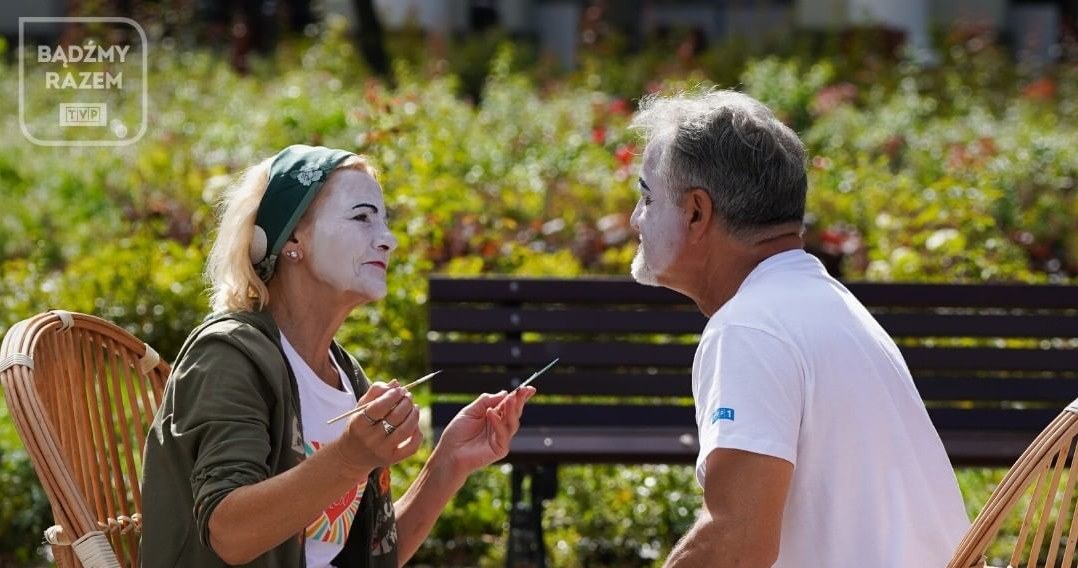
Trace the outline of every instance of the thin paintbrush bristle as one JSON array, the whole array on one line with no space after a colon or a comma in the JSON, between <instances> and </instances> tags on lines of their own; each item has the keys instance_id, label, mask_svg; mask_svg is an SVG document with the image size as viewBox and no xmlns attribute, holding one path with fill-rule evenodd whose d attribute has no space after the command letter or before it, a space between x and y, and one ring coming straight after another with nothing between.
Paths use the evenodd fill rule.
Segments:
<instances>
[{"instance_id":1,"label":"thin paintbrush bristle","mask_svg":"<svg viewBox=\"0 0 1078 568\"><path fill-rule=\"evenodd\" d=\"M415 387L420 385L428 381L443 371L441 370L437 370L422 377L404 386L405 390L410 390Z\"/></svg>"},{"instance_id":2,"label":"thin paintbrush bristle","mask_svg":"<svg viewBox=\"0 0 1078 568\"><path fill-rule=\"evenodd\" d=\"M515 388L517 389L522 388L529 385L533 381L552 367L560 360L560 358L556 358L540 370L534 373L525 381Z\"/></svg>"}]
</instances>

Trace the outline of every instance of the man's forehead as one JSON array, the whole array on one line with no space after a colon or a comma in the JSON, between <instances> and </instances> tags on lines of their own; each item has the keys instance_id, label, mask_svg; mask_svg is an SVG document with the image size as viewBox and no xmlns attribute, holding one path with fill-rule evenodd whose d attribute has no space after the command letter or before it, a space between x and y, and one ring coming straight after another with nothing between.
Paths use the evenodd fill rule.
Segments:
<instances>
[{"instance_id":1,"label":"man's forehead","mask_svg":"<svg viewBox=\"0 0 1078 568\"><path fill-rule=\"evenodd\" d=\"M664 146L652 139L645 147L640 172L640 179L645 188L650 190L654 190L657 179L657 172L659 168Z\"/></svg>"},{"instance_id":2,"label":"man's forehead","mask_svg":"<svg viewBox=\"0 0 1078 568\"><path fill-rule=\"evenodd\" d=\"M656 138L649 141L645 147L643 155L643 162L642 166L649 169L653 169L657 167L662 155L666 144L665 140Z\"/></svg>"}]
</instances>

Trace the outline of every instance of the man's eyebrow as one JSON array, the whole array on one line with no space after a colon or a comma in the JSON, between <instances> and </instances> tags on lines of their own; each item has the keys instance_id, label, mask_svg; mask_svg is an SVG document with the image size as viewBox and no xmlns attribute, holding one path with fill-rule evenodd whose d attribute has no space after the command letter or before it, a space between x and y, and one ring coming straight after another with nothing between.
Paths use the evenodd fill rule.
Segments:
<instances>
[{"instance_id":1,"label":"man's eyebrow","mask_svg":"<svg viewBox=\"0 0 1078 568\"><path fill-rule=\"evenodd\" d=\"M643 179L641 176L639 179L638 177L638 182L641 189L645 191L650 193L651 191L650 187L647 184Z\"/></svg>"},{"instance_id":2,"label":"man's eyebrow","mask_svg":"<svg viewBox=\"0 0 1078 568\"><path fill-rule=\"evenodd\" d=\"M372 209L375 214L378 214L379 210L380 209L376 206L372 204L366 203L359 203L361 204L354 205L352 209L357 209L363 207L367 207L371 209Z\"/></svg>"}]
</instances>

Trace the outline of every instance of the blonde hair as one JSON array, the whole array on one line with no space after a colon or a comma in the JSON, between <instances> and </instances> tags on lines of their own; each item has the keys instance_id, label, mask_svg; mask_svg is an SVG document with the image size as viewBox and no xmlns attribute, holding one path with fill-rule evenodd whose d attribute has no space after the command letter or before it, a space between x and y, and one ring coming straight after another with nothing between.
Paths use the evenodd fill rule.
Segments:
<instances>
[{"instance_id":1,"label":"blonde hair","mask_svg":"<svg viewBox=\"0 0 1078 568\"><path fill-rule=\"evenodd\" d=\"M250 257L250 251L258 210L268 186L269 171L273 158L269 158L246 170L237 181L224 192L218 205L219 229L206 264L205 277L210 285L210 307L213 312L262 310L270 302L268 286L256 273ZM368 163L366 156L350 156L342 161L334 170L349 169L363 171L377 180L377 170ZM318 195L304 214L305 219L322 196Z\"/></svg>"}]
</instances>

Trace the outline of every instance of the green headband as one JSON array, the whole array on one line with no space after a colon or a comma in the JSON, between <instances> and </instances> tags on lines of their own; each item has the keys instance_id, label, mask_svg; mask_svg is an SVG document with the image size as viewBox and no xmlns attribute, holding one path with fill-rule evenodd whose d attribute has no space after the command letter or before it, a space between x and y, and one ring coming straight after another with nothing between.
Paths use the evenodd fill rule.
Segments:
<instances>
[{"instance_id":1,"label":"green headband","mask_svg":"<svg viewBox=\"0 0 1078 568\"><path fill-rule=\"evenodd\" d=\"M277 258L301 218L333 170L344 160L355 155L346 151L318 146L292 145L279 152L274 158L270 167L267 190L260 203L256 218L254 233L250 249L250 258L256 272L263 281L268 281L273 275Z\"/></svg>"}]
</instances>

